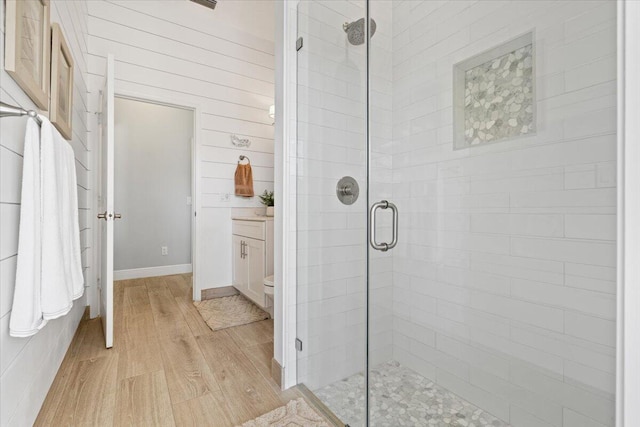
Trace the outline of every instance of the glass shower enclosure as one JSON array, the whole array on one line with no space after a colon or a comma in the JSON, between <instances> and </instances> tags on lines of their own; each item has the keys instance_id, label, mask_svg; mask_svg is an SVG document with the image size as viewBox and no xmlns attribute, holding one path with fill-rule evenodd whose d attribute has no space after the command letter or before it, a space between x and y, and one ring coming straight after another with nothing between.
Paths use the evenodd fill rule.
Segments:
<instances>
[{"instance_id":1,"label":"glass shower enclosure","mask_svg":"<svg viewBox=\"0 0 640 427\"><path fill-rule=\"evenodd\" d=\"M616 278L616 4L609 1L466 1L302 0L297 3L298 50L297 57L297 335L302 345L297 359L297 378L343 423L352 426L484 426L597 427L614 425Z\"/></svg>"}]
</instances>

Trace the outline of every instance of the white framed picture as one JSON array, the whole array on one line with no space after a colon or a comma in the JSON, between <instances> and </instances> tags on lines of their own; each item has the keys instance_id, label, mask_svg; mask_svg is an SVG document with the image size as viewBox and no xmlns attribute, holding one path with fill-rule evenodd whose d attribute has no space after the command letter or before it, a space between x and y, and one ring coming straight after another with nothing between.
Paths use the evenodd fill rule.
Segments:
<instances>
[{"instance_id":1,"label":"white framed picture","mask_svg":"<svg viewBox=\"0 0 640 427\"><path fill-rule=\"evenodd\" d=\"M59 25L54 23L51 30L52 45L51 54L51 90L50 113L50 121L60 132L67 139L72 139L72 117L73 95L73 80L74 62L69 48Z\"/></svg>"},{"instance_id":2,"label":"white framed picture","mask_svg":"<svg viewBox=\"0 0 640 427\"><path fill-rule=\"evenodd\" d=\"M50 69L50 9L49 0L6 0L5 63L5 70L40 109L47 110L49 105Z\"/></svg>"}]
</instances>

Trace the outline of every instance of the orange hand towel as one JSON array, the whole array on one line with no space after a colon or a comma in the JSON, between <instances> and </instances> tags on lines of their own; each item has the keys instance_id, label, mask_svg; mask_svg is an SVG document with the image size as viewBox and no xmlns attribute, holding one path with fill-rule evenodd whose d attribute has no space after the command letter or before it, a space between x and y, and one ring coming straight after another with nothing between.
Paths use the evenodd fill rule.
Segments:
<instances>
[{"instance_id":1,"label":"orange hand towel","mask_svg":"<svg viewBox=\"0 0 640 427\"><path fill-rule=\"evenodd\" d=\"M253 184L252 169L250 163L246 164L242 164L238 163L235 173L235 195L239 196L248 197L254 197L254 192Z\"/></svg>"}]
</instances>

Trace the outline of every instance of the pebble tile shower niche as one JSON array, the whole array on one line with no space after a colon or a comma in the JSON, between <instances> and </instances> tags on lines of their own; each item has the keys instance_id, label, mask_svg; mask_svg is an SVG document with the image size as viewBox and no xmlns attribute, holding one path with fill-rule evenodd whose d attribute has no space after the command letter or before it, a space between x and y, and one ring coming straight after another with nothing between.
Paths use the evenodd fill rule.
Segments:
<instances>
[{"instance_id":1,"label":"pebble tile shower niche","mask_svg":"<svg viewBox=\"0 0 640 427\"><path fill-rule=\"evenodd\" d=\"M454 124L455 134L454 149L460 149L489 143L493 143L516 137L535 133L534 60L534 48L532 32L454 65Z\"/></svg>"}]
</instances>

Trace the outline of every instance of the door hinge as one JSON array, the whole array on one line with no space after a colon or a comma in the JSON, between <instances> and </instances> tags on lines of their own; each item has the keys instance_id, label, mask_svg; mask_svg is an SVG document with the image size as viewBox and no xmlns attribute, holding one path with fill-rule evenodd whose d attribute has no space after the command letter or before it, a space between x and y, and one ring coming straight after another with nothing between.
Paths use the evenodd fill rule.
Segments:
<instances>
[{"instance_id":1,"label":"door hinge","mask_svg":"<svg viewBox=\"0 0 640 427\"><path fill-rule=\"evenodd\" d=\"M295 342L295 346L296 350L301 352L303 348L303 344L301 340L297 338L296 338Z\"/></svg>"},{"instance_id":2,"label":"door hinge","mask_svg":"<svg viewBox=\"0 0 640 427\"><path fill-rule=\"evenodd\" d=\"M303 46L303 37L299 37L296 41L296 50L299 51Z\"/></svg>"}]
</instances>

